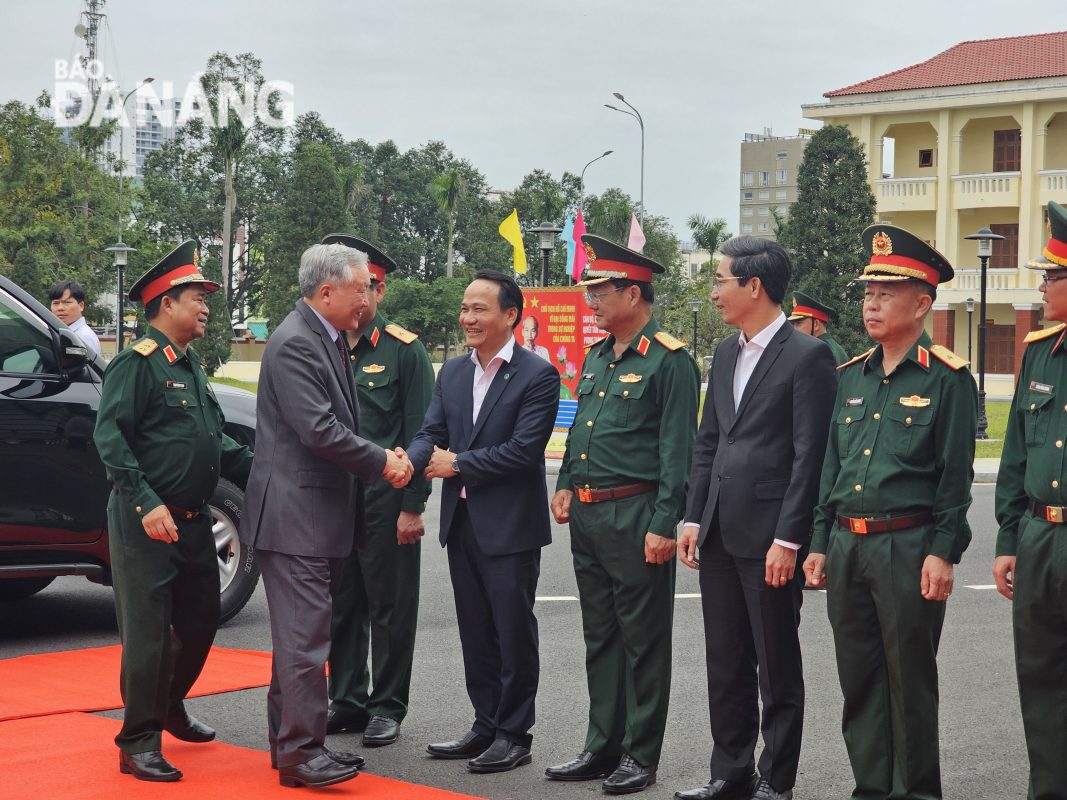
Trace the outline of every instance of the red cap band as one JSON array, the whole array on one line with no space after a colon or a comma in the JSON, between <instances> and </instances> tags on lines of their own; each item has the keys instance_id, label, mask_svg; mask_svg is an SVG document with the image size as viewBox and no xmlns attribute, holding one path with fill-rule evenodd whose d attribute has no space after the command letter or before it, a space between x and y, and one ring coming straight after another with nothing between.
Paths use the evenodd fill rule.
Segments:
<instances>
[{"instance_id":1,"label":"red cap band","mask_svg":"<svg viewBox=\"0 0 1067 800\"><path fill-rule=\"evenodd\" d=\"M651 268L603 258L597 258L588 268L593 271L607 271L624 273L627 279L642 282L651 283L653 278L653 273Z\"/></svg>"},{"instance_id":2,"label":"red cap band","mask_svg":"<svg viewBox=\"0 0 1067 800\"><path fill-rule=\"evenodd\" d=\"M936 288L939 284L940 278L940 271L920 261L899 255L874 255L870 261L871 265L882 264L916 270L922 273L923 277L918 278Z\"/></svg>"},{"instance_id":3,"label":"red cap band","mask_svg":"<svg viewBox=\"0 0 1067 800\"><path fill-rule=\"evenodd\" d=\"M825 323L829 323L829 314L813 308L801 305L796 305L793 310L792 314L814 318Z\"/></svg>"},{"instance_id":4,"label":"red cap band","mask_svg":"<svg viewBox=\"0 0 1067 800\"><path fill-rule=\"evenodd\" d=\"M1059 265L1063 266L1067 266L1067 242L1063 242L1051 237L1045 247L1044 255L1050 260Z\"/></svg>"},{"instance_id":5,"label":"red cap band","mask_svg":"<svg viewBox=\"0 0 1067 800\"><path fill-rule=\"evenodd\" d=\"M144 305L174 287L171 281L199 273L199 268L194 263L177 267L160 277L147 284L141 292L141 301Z\"/></svg>"},{"instance_id":6,"label":"red cap band","mask_svg":"<svg viewBox=\"0 0 1067 800\"><path fill-rule=\"evenodd\" d=\"M385 282L386 278L386 272L383 266L368 262L368 268L373 279L374 279L380 282Z\"/></svg>"}]
</instances>

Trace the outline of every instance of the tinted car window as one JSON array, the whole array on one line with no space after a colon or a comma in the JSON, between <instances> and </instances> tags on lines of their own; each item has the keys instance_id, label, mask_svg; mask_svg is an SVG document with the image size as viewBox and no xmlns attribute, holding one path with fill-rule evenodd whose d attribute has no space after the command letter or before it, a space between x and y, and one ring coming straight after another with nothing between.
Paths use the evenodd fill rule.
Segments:
<instances>
[{"instance_id":1,"label":"tinted car window","mask_svg":"<svg viewBox=\"0 0 1067 800\"><path fill-rule=\"evenodd\" d=\"M58 368L55 359L51 334L42 321L26 309L19 301L5 293L0 293L0 372L24 374L58 373Z\"/></svg>"}]
</instances>

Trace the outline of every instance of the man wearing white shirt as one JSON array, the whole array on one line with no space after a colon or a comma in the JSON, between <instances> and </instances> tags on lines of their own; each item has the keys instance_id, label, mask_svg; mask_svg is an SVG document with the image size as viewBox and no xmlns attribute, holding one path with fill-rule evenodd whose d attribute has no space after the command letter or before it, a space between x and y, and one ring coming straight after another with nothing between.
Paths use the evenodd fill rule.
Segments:
<instances>
[{"instance_id":1,"label":"man wearing white shirt","mask_svg":"<svg viewBox=\"0 0 1067 800\"><path fill-rule=\"evenodd\" d=\"M808 542L836 387L835 363L829 349L813 338L796 333L780 309L792 271L787 254L776 242L754 237L737 237L724 244L710 297L724 321L740 330L719 345L711 371L690 473L683 530L678 543L679 559L699 572L705 630L710 718L713 743L709 784L674 795L681 800L789 800L796 780L802 734L804 691L798 630L803 580L797 554ZM757 772L754 751L761 728L765 742Z\"/></svg>"},{"instance_id":2,"label":"man wearing white shirt","mask_svg":"<svg viewBox=\"0 0 1067 800\"><path fill-rule=\"evenodd\" d=\"M413 465L429 478L442 478L440 542L446 547L464 663L464 678L475 716L470 730L455 740L428 745L429 755L443 759L468 759L468 770L477 773L503 772L530 763L536 692L539 678L538 634L534 606L541 548L551 542L543 452L553 428L559 402L559 374L552 364L517 345L513 332L522 319L523 297L514 279L497 271L481 270L465 291L459 320L472 353L448 360L441 368L423 424L407 449Z\"/></svg>"},{"instance_id":3,"label":"man wearing white shirt","mask_svg":"<svg viewBox=\"0 0 1067 800\"><path fill-rule=\"evenodd\" d=\"M83 287L77 282L72 280L59 281L51 287L49 294L50 304L52 313L72 331L76 334L83 343L96 354L100 354L100 345L98 337L88 324L84 318L85 294Z\"/></svg>"}]
</instances>

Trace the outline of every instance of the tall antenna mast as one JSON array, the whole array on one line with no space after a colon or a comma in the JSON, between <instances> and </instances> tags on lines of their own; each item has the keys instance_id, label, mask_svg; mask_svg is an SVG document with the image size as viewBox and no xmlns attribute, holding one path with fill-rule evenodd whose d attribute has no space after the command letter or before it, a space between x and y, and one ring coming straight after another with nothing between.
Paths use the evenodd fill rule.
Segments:
<instances>
[{"instance_id":1,"label":"tall antenna mast","mask_svg":"<svg viewBox=\"0 0 1067 800\"><path fill-rule=\"evenodd\" d=\"M99 83L98 38L100 24L105 17L102 10L106 0L85 0L86 10L81 13L85 21L85 31L82 37L86 40L87 52L83 59L83 66L86 71L88 88L94 107L98 98L100 89Z\"/></svg>"}]
</instances>

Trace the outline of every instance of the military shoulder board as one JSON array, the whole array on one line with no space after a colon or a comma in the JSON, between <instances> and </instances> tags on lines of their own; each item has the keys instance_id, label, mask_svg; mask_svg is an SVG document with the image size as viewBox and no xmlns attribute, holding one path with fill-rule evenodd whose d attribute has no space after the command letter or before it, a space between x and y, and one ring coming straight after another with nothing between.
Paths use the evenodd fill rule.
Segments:
<instances>
[{"instance_id":1,"label":"military shoulder board","mask_svg":"<svg viewBox=\"0 0 1067 800\"><path fill-rule=\"evenodd\" d=\"M664 331L660 330L654 334L654 339L670 351L676 351L686 346L684 342Z\"/></svg>"},{"instance_id":2,"label":"military shoulder board","mask_svg":"<svg viewBox=\"0 0 1067 800\"><path fill-rule=\"evenodd\" d=\"M417 334L411 332L394 323L390 323L385 326L385 331L395 338L406 344L410 344L418 339Z\"/></svg>"},{"instance_id":3,"label":"military shoulder board","mask_svg":"<svg viewBox=\"0 0 1067 800\"><path fill-rule=\"evenodd\" d=\"M930 353L949 367L954 370L958 370L967 366L969 362L956 354L944 346L935 344L928 349Z\"/></svg>"},{"instance_id":4,"label":"military shoulder board","mask_svg":"<svg viewBox=\"0 0 1067 800\"><path fill-rule=\"evenodd\" d=\"M1067 327L1066 323L1061 323L1052 327L1048 328L1031 331L1025 337L1024 342L1028 344L1048 338L1060 333Z\"/></svg>"},{"instance_id":5,"label":"military shoulder board","mask_svg":"<svg viewBox=\"0 0 1067 800\"><path fill-rule=\"evenodd\" d=\"M145 338L133 344L130 349L132 349L141 355L147 357L157 350L159 346L155 340L149 338Z\"/></svg>"},{"instance_id":6,"label":"military shoulder board","mask_svg":"<svg viewBox=\"0 0 1067 800\"><path fill-rule=\"evenodd\" d=\"M837 370L841 370L852 365L866 360L866 358L872 354L875 348L871 348L871 349L838 366L837 365Z\"/></svg>"}]
</instances>

